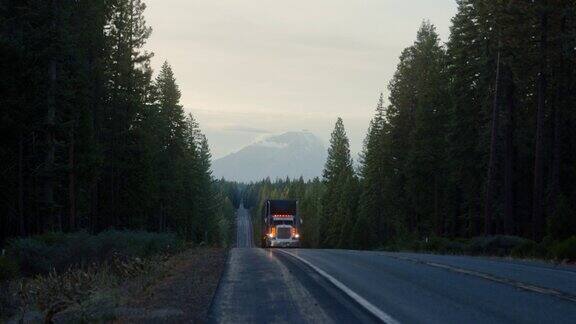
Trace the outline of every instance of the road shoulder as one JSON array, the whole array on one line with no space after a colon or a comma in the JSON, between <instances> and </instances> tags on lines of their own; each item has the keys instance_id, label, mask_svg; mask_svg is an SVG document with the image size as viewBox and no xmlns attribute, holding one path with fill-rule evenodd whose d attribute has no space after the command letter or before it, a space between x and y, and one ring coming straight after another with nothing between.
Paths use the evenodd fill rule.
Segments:
<instances>
[{"instance_id":1,"label":"road shoulder","mask_svg":"<svg viewBox=\"0 0 576 324\"><path fill-rule=\"evenodd\" d=\"M192 249L175 257L172 261L168 275L129 302L125 307L120 308L118 318L120 322L156 323L161 322L165 323L178 322L205 322L207 317L210 306L217 289L218 284L225 267L228 250L220 248L202 248L198 249Z\"/></svg>"}]
</instances>

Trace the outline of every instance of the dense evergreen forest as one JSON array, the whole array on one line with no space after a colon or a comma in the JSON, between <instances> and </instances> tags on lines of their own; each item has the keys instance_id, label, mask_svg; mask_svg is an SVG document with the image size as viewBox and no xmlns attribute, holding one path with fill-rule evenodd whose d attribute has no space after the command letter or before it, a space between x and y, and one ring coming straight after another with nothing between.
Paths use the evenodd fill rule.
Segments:
<instances>
[{"instance_id":1,"label":"dense evergreen forest","mask_svg":"<svg viewBox=\"0 0 576 324\"><path fill-rule=\"evenodd\" d=\"M343 122L338 118L333 134L323 178L308 182L297 180L264 181L250 185L244 193L248 206L259 206L265 198L298 198L304 220L302 236L307 246L326 247L376 248L401 242L445 238L453 239L500 235L529 238L536 242L562 241L576 234L576 42L576 4L572 1L515 1L459 0L457 13L453 19L448 42L443 45L432 23L424 22L417 33L415 42L401 53L396 72L388 86L389 98L380 97L366 137L358 168L354 169Z\"/></svg>"},{"instance_id":2,"label":"dense evergreen forest","mask_svg":"<svg viewBox=\"0 0 576 324\"><path fill-rule=\"evenodd\" d=\"M149 65L153 55L143 49L152 29L146 24L144 13L146 6L142 0L1 0L0 8L0 245L10 237L31 235L51 231L72 231L83 230L94 233L110 228L178 232L183 238L195 242L220 243L227 240L232 221L233 207L226 193L226 184L213 180L210 171L210 154L207 141L191 114L186 115L180 103L180 93L171 66L166 62L155 76Z\"/></svg>"},{"instance_id":3,"label":"dense evergreen forest","mask_svg":"<svg viewBox=\"0 0 576 324\"><path fill-rule=\"evenodd\" d=\"M256 213L264 198L297 198L305 221L302 231L306 246L368 248L437 237L453 239L498 235L519 236L538 242L562 241L576 235L576 4L566 0L514 1L460 0L447 43L442 43L433 25L425 21L417 32L415 42L401 53L396 72L388 86L389 97L379 97L359 161L353 162L343 120L336 122L322 179L266 181L243 186L211 178L208 142L191 114L185 115L174 73L167 62L155 75L149 66L153 55L143 49L152 30L145 22L143 0L2 0L0 4L0 243L11 237L54 231L85 231L96 233L109 228L177 232L189 241L217 243L228 241L233 209L240 204L239 190L243 189L244 203Z\"/></svg>"}]
</instances>

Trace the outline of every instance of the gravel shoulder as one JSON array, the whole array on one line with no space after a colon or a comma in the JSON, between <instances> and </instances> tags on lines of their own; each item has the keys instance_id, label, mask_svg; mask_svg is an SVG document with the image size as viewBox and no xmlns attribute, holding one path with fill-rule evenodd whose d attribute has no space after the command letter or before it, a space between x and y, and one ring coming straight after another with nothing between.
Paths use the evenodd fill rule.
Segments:
<instances>
[{"instance_id":1,"label":"gravel shoulder","mask_svg":"<svg viewBox=\"0 0 576 324\"><path fill-rule=\"evenodd\" d=\"M228 250L220 248L199 248L189 250L176 256L170 261L169 270L166 276L127 303L125 307L118 309L116 322L123 323L193 323L200 323L205 322L212 300L218 286L219 281L225 267Z\"/></svg>"}]
</instances>

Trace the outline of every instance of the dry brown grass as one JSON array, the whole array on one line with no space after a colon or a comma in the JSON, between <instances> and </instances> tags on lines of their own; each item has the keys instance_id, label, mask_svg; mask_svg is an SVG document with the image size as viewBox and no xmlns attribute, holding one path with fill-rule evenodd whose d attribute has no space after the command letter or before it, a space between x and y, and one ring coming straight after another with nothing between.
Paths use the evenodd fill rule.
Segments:
<instances>
[{"instance_id":1,"label":"dry brown grass","mask_svg":"<svg viewBox=\"0 0 576 324\"><path fill-rule=\"evenodd\" d=\"M181 322L202 321L206 316L225 264L227 250L215 248L193 248L173 256L159 255L145 259L127 257L117 254L108 262L89 266L82 269L76 268L59 273L53 272L33 278L15 280L4 284L1 298L4 309L8 310L0 321L11 319L17 321L23 318L33 319L39 322L101 322L105 321L126 322Z\"/></svg>"},{"instance_id":2,"label":"dry brown grass","mask_svg":"<svg viewBox=\"0 0 576 324\"><path fill-rule=\"evenodd\" d=\"M206 318L221 276L224 270L227 256L227 250L220 248L199 248L189 250L176 256L170 260L169 265L170 269L167 276L157 282L131 300L126 306L134 309L143 310L136 316L127 315L119 318L121 322L204 322Z\"/></svg>"},{"instance_id":3,"label":"dry brown grass","mask_svg":"<svg viewBox=\"0 0 576 324\"><path fill-rule=\"evenodd\" d=\"M167 261L170 257L163 255L155 256L147 259L129 258L116 254L110 261L100 264L94 264L84 268L72 268L60 273L53 271L46 275L40 275L33 278L24 278L6 284L7 288L5 293L8 305L12 305L12 315L18 308L19 317L24 317L29 312L40 312L46 322L51 321L63 314L68 317L80 320L85 320L91 318L95 307L105 304L112 308L122 302L121 296L140 293L164 274L167 270Z\"/></svg>"}]
</instances>

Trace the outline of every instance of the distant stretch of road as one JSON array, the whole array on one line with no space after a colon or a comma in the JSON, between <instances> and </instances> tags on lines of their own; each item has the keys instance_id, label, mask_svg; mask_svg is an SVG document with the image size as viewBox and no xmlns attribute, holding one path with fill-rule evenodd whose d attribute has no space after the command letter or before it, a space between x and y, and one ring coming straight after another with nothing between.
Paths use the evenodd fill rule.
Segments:
<instances>
[{"instance_id":1,"label":"distant stretch of road","mask_svg":"<svg viewBox=\"0 0 576 324\"><path fill-rule=\"evenodd\" d=\"M237 211L236 215L237 219L236 224L237 222L236 237L236 248L251 248L254 246L253 241L253 234L249 211L241 206Z\"/></svg>"},{"instance_id":2,"label":"distant stretch of road","mask_svg":"<svg viewBox=\"0 0 576 324\"><path fill-rule=\"evenodd\" d=\"M266 323L345 323L368 322L410 323L576 323L576 269L535 262L506 261L500 259L366 251L299 249L268 249L253 248L250 221L246 210L240 209L238 215L238 248L232 249L225 274L222 280L210 314L210 322L227 323L251 322Z\"/></svg>"}]
</instances>

